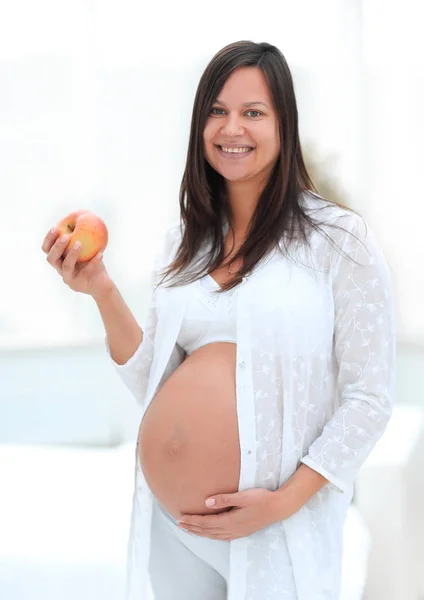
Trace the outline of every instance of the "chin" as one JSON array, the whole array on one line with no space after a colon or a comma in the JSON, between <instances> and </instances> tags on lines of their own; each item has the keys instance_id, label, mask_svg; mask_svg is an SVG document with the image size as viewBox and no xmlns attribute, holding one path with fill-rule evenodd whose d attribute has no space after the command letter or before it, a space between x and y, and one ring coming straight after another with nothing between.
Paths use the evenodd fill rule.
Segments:
<instances>
[{"instance_id":1,"label":"chin","mask_svg":"<svg viewBox=\"0 0 424 600\"><path fill-rule=\"evenodd\" d=\"M224 180L232 183L237 182L246 181L250 179L251 178L249 175L241 176L228 176L224 174L222 174L222 176L224 179Z\"/></svg>"},{"instance_id":2,"label":"chin","mask_svg":"<svg viewBox=\"0 0 424 600\"><path fill-rule=\"evenodd\" d=\"M231 182L244 181L251 179L253 179L254 175L253 173L248 172L244 172L238 171L240 172L231 171L230 169L226 170L224 169L220 171L217 171L224 179Z\"/></svg>"},{"instance_id":3,"label":"chin","mask_svg":"<svg viewBox=\"0 0 424 600\"><path fill-rule=\"evenodd\" d=\"M249 178L252 175L248 172L246 168L238 168L229 166L225 168L220 168L220 166L208 161L210 166L212 167L214 171L220 175L225 179L232 181Z\"/></svg>"}]
</instances>

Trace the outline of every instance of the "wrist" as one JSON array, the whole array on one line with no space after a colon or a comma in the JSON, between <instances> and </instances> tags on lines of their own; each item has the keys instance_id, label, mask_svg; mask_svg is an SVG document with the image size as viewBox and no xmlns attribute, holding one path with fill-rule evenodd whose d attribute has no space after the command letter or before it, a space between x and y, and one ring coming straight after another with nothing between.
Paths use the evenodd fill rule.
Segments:
<instances>
[{"instance_id":1,"label":"wrist","mask_svg":"<svg viewBox=\"0 0 424 600\"><path fill-rule=\"evenodd\" d=\"M277 520L285 519L293 515L305 505L311 497L319 491L329 481L319 473L302 463L292 476L279 488L273 492L271 511L277 516Z\"/></svg>"},{"instance_id":2,"label":"wrist","mask_svg":"<svg viewBox=\"0 0 424 600\"><path fill-rule=\"evenodd\" d=\"M292 493L290 488L286 488L284 485L272 492L272 496L270 497L269 512L274 522L284 520L292 516L301 507L296 504L296 499Z\"/></svg>"},{"instance_id":3,"label":"wrist","mask_svg":"<svg viewBox=\"0 0 424 600\"><path fill-rule=\"evenodd\" d=\"M97 304L102 303L106 300L107 300L111 297L116 293L117 289L114 283L112 281L107 285L102 288L102 289L92 293L91 295Z\"/></svg>"}]
</instances>

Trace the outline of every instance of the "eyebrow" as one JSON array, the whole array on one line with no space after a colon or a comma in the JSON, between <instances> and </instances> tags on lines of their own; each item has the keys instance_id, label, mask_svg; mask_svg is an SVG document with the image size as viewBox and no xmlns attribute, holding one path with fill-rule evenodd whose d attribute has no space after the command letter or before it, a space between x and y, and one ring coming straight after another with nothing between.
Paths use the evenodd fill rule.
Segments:
<instances>
[{"instance_id":1,"label":"eyebrow","mask_svg":"<svg viewBox=\"0 0 424 600\"><path fill-rule=\"evenodd\" d=\"M249 107L254 106L261 105L267 108L269 108L266 104L260 101L255 101L251 102L247 102L243 103L244 108L245 107ZM220 105L225 106L225 103L218 99L217 98L216 103L222 104Z\"/></svg>"}]
</instances>

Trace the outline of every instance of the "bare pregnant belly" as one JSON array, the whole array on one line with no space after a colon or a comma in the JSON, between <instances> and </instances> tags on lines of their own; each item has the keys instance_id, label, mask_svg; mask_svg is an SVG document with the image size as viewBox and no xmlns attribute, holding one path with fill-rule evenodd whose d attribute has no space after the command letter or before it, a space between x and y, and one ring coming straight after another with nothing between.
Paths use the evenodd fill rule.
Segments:
<instances>
[{"instance_id":1,"label":"bare pregnant belly","mask_svg":"<svg viewBox=\"0 0 424 600\"><path fill-rule=\"evenodd\" d=\"M236 344L219 342L206 345L193 352L165 382L147 409L140 426L138 444L141 467L148 486L161 505L176 519L181 513L204 514L220 512L205 506L204 500L212 494L237 492L240 469L240 454L236 405L235 367Z\"/></svg>"}]
</instances>

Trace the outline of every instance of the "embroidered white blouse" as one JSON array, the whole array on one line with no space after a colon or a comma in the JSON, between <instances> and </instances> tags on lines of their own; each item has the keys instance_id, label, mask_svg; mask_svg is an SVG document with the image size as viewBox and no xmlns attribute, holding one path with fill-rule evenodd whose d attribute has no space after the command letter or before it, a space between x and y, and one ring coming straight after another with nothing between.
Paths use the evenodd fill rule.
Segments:
<instances>
[{"instance_id":1,"label":"embroidered white blouse","mask_svg":"<svg viewBox=\"0 0 424 600\"><path fill-rule=\"evenodd\" d=\"M393 409L395 381L395 329L391 279L388 265L370 228L359 215L304 193L300 200L311 216L341 225L344 230L325 227L325 231L345 252L360 264L355 264L334 249L326 237L314 231L310 234L311 250L298 242L291 254L298 259L295 263L276 251L261 261L239 287L236 297L236 337L237 345L236 386L241 465L238 490L259 487L275 490L291 477L302 462L323 475L329 482L292 516L250 536L231 541L228 600L279 600L284 598L284 536L290 555L298 600L338 600L340 591L343 524L353 493L353 484L359 469L386 428ZM186 308L197 282L172 288L159 287L152 295L143 328L144 340L126 364L120 365L111 360L119 375L145 411L159 388L182 362L185 353L176 342ZM145 600L147 588L152 496L141 471L136 447L135 452L135 484L128 550L126 600ZM168 229L163 251L157 259L152 281L157 281L158 269L170 263L180 242L180 228L178 223Z\"/></svg>"}]
</instances>

